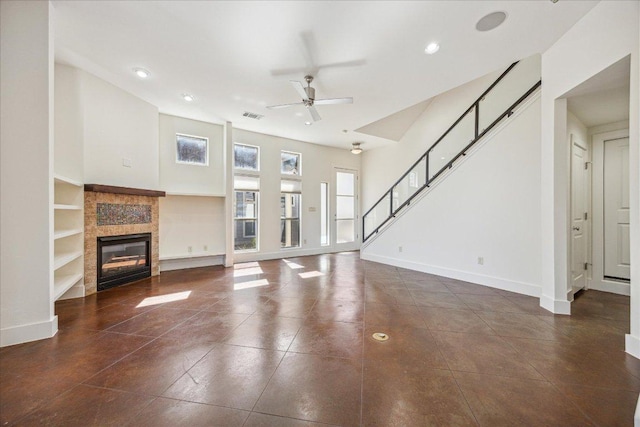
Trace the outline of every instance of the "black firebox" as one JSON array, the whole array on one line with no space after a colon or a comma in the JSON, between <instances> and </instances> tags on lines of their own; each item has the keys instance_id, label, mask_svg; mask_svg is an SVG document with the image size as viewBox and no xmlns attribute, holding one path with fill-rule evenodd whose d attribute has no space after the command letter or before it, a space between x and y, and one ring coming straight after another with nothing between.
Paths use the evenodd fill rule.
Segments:
<instances>
[{"instance_id":1,"label":"black firebox","mask_svg":"<svg viewBox=\"0 0 640 427\"><path fill-rule=\"evenodd\" d=\"M151 233L102 237L97 237L97 291L103 290L151 276Z\"/></svg>"}]
</instances>

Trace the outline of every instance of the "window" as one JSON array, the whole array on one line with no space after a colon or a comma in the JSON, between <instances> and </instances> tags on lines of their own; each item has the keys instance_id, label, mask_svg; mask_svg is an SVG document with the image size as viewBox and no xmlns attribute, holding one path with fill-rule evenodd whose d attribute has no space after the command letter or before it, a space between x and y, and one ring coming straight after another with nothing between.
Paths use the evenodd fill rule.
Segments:
<instances>
[{"instance_id":1,"label":"window","mask_svg":"<svg viewBox=\"0 0 640 427\"><path fill-rule=\"evenodd\" d=\"M180 134L176 134L176 162L179 163L193 165L197 165L208 166L208 138Z\"/></svg>"},{"instance_id":2,"label":"window","mask_svg":"<svg viewBox=\"0 0 640 427\"><path fill-rule=\"evenodd\" d=\"M255 177L236 176L234 179L235 195L234 202L234 250L239 251L258 250L258 222L259 212L258 208L259 192L259 179Z\"/></svg>"},{"instance_id":3,"label":"window","mask_svg":"<svg viewBox=\"0 0 640 427\"><path fill-rule=\"evenodd\" d=\"M288 175L301 175L301 155L298 153L289 152L285 151L281 151L281 173Z\"/></svg>"},{"instance_id":4,"label":"window","mask_svg":"<svg viewBox=\"0 0 640 427\"><path fill-rule=\"evenodd\" d=\"M260 167L259 162L259 147L240 144L234 144L234 167L237 169L241 169L255 171L259 171Z\"/></svg>"},{"instance_id":5,"label":"window","mask_svg":"<svg viewBox=\"0 0 640 427\"><path fill-rule=\"evenodd\" d=\"M300 227L301 197L301 181L282 180L281 183L280 209L281 213L281 248L287 248L300 247Z\"/></svg>"},{"instance_id":6,"label":"window","mask_svg":"<svg viewBox=\"0 0 640 427\"><path fill-rule=\"evenodd\" d=\"M320 195L321 193L320 206L320 213L321 229L320 242L322 246L327 246L330 244L329 231L329 210L328 202L329 198L328 187L328 183L324 182L320 182L321 188Z\"/></svg>"}]
</instances>

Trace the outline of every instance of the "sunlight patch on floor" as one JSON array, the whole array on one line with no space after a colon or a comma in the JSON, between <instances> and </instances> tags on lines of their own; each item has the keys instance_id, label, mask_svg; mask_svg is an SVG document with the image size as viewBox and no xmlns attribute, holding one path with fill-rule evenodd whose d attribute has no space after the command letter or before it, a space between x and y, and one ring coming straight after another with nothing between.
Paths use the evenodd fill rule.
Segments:
<instances>
[{"instance_id":1,"label":"sunlight patch on floor","mask_svg":"<svg viewBox=\"0 0 640 427\"><path fill-rule=\"evenodd\" d=\"M181 292L163 295L151 297L147 297L135 307L138 308L165 303L178 301L187 299L190 295L192 291L185 291Z\"/></svg>"},{"instance_id":2,"label":"sunlight patch on floor","mask_svg":"<svg viewBox=\"0 0 640 427\"><path fill-rule=\"evenodd\" d=\"M248 282L235 283L234 286L234 290L241 290L245 289L258 287L270 285L267 279L258 279L260 280L246 281Z\"/></svg>"},{"instance_id":3,"label":"sunlight patch on floor","mask_svg":"<svg viewBox=\"0 0 640 427\"><path fill-rule=\"evenodd\" d=\"M310 272L299 273L299 276L304 279L309 278L324 276L324 273L322 273L318 271L308 271Z\"/></svg>"}]
</instances>

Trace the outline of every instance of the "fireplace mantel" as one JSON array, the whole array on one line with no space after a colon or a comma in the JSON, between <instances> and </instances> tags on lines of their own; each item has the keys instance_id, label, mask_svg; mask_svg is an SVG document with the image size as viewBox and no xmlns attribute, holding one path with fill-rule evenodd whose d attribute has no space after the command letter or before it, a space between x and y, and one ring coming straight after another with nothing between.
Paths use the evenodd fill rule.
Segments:
<instances>
[{"instance_id":1,"label":"fireplace mantel","mask_svg":"<svg viewBox=\"0 0 640 427\"><path fill-rule=\"evenodd\" d=\"M138 196L155 197L165 197L166 193L162 191L153 190L114 186L98 184L84 184L84 191L91 192L106 193L128 195Z\"/></svg>"}]
</instances>

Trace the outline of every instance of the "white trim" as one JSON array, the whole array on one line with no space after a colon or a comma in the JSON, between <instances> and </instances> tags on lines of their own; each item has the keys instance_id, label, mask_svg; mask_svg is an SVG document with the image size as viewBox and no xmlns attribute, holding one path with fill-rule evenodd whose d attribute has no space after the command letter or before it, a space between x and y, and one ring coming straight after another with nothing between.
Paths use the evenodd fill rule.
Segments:
<instances>
[{"instance_id":1,"label":"white trim","mask_svg":"<svg viewBox=\"0 0 640 427\"><path fill-rule=\"evenodd\" d=\"M621 295L630 296L630 285L629 283L613 281L605 279L598 282L591 281L589 288L590 289L606 292L613 293Z\"/></svg>"},{"instance_id":2,"label":"white trim","mask_svg":"<svg viewBox=\"0 0 640 427\"><path fill-rule=\"evenodd\" d=\"M640 427L640 394L639 397L637 405L634 417L634 426L636 427Z\"/></svg>"},{"instance_id":3,"label":"white trim","mask_svg":"<svg viewBox=\"0 0 640 427\"><path fill-rule=\"evenodd\" d=\"M637 337L630 334L625 334L625 352L637 358L640 359L640 337Z\"/></svg>"},{"instance_id":4,"label":"white trim","mask_svg":"<svg viewBox=\"0 0 640 427\"><path fill-rule=\"evenodd\" d=\"M540 296L540 306L548 311L555 314L570 315L571 313L571 301L563 300L555 300L551 297L544 295Z\"/></svg>"},{"instance_id":5,"label":"white trim","mask_svg":"<svg viewBox=\"0 0 640 427\"><path fill-rule=\"evenodd\" d=\"M0 329L0 347L2 347L34 341L53 337L58 332L58 319L57 315L47 321L22 325Z\"/></svg>"},{"instance_id":6,"label":"white trim","mask_svg":"<svg viewBox=\"0 0 640 427\"><path fill-rule=\"evenodd\" d=\"M291 248L286 250L281 250L277 252L260 253L256 252L246 252L240 253L236 252L234 259L235 263L240 263L258 261L263 261L277 259L282 259L294 257L318 255L334 253L357 251L359 249L340 249L332 250L326 246L324 247L311 249Z\"/></svg>"},{"instance_id":7,"label":"white trim","mask_svg":"<svg viewBox=\"0 0 640 427\"><path fill-rule=\"evenodd\" d=\"M209 256L180 257L166 258L160 260L160 272L193 268L205 267L219 265L224 265L224 255L213 255Z\"/></svg>"},{"instance_id":8,"label":"white trim","mask_svg":"<svg viewBox=\"0 0 640 427\"><path fill-rule=\"evenodd\" d=\"M591 281L589 287L593 289L625 295L630 295L630 285L604 279L604 160L604 145L605 141L625 138L629 138L629 129L618 130L596 134L592 135L592 211L592 257L591 261L592 265L592 272Z\"/></svg>"},{"instance_id":9,"label":"white trim","mask_svg":"<svg viewBox=\"0 0 640 427\"><path fill-rule=\"evenodd\" d=\"M539 297L541 293L541 287L537 285L505 279L493 276L484 275L470 272L442 267L378 255L363 253L361 251L361 259L371 261L422 272L464 281L490 287L535 297Z\"/></svg>"}]
</instances>

